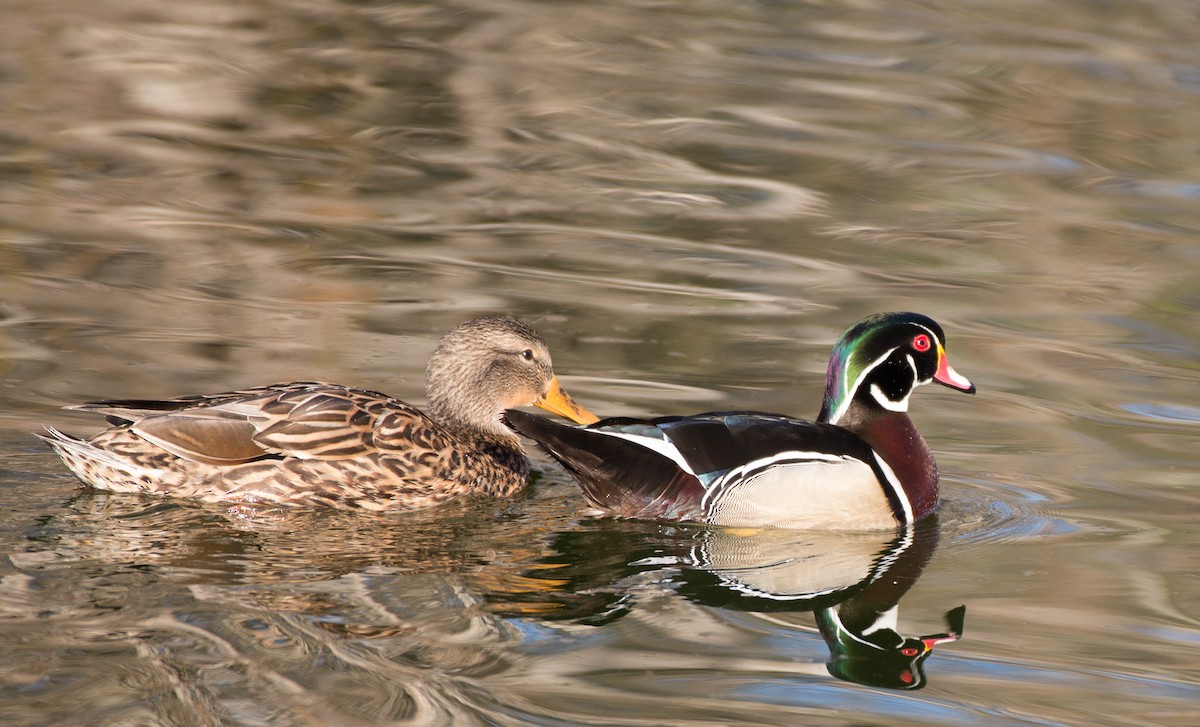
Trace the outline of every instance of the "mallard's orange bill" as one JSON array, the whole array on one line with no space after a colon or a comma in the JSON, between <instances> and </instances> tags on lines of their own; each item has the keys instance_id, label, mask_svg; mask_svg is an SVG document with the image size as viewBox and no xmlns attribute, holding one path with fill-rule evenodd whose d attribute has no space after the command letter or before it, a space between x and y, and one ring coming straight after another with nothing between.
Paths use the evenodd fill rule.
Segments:
<instances>
[{"instance_id":1,"label":"mallard's orange bill","mask_svg":"<svg viewBox=\"0 0 1200 727\"><path fill-rule=\"evenodd\" d=\"M544 395L534 402L535 406L580 424L589 424L599 421L599 417L595 415L574 401L567 392L562 389L556 376L551 381L550 388Z\"/></svg>"}]
</instances>

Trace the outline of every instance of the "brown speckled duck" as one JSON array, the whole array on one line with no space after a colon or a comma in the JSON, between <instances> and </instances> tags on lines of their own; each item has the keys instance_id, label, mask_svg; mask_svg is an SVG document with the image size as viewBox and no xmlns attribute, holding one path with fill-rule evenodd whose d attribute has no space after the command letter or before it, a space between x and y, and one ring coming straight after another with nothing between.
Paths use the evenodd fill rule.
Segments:
<instances>
[{"instance_id":1,"label":"brown speckled duck","mask_svg":"<svg viewBox=\"0 0 1200 727\"><path fill-rule=\"evenodd\" d=\"M157 494L208 501L356 508L380 511L420 508L470 493L505 497L523 488L531 468L517 437L500 422L504 410L531 404L579 423L592 423L598 418L574 402L559 386L545 342L530 326L510 316L486 316L463 323L443 338L425 370L429 415L406 403L377 392L334 384L297 382L163 400L108 400L67 407L104 414L113 426L85 441L48 427L44 438L83 482L100 490Z\"/></svg>"}]
</instances>

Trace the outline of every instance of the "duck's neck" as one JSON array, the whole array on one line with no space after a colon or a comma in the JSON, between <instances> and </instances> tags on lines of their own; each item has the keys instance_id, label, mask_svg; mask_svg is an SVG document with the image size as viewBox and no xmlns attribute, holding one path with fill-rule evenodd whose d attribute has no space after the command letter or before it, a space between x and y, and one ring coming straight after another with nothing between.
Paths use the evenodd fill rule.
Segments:
<instances>
[{"instance_id":1,"label":"duck's neck","mask_svg":"<svg viewBox=\"0 0 1200 727\"><path fill-rule=\"evenodd\" d=\"M517 439L503 440L481 437L475 440L476 449L484 456L467 465L477 471L476 475L481 483L482 494L504 495L512 492L512 483L499 481L490 466L498 466L511 473L520 486L524 485L531 471L530 463Z\"/></svg>"},{"instance_id":2,"label":"duck's neck","mask_svg":"<svg viewBox=\"0 0 1200 727\"><path fill-rule=\"evenodd\" d=\"M530 465L518 437L502 425L497 413L495 427L480 426L479 421L486 419L486 415L462 416L458 408L445 406L441 400L431 398L427 415L437 427L457 440L458 445L452 448L452 457L457 460L456 467L461 467L461 479L472 484L482 494L507 495L524 486L530 472Z\"/></svg>"},{"instance_id":3,"label":"duck's neck","mask_svg":"<svg viewBox=\"0 0 1200 727\"><path fill-rule=\"evenodd\" d=\"M905 412L895 412L855 404L837 424L856 434L875 450L894 472L908 496L915 521L934 511L938 501L938 475L936 463L928 446L911 419Z\"/></svg>"},{"instance_id":4,"label":"duck's neck","mask_svg":"<svg viewBox=\"0 0 1200 727\"><path fill-rule=\"evenodd\" d=\"M522 452L519 438L501 423L501 415L490 402L475 403L462 401L450 402L446 397L430 391L427 416L440 426L487 453L514 452L520 456Z\"/></svg>"}]
</instances>

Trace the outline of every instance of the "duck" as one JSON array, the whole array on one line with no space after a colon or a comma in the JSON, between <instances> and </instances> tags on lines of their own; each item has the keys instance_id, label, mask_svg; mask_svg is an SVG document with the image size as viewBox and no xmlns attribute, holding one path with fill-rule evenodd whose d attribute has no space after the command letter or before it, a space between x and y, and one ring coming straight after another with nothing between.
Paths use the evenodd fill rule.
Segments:
<instances>
[{"instance_id":1,"label":"duck","mask_svg":"<svg viewBox=\"0 0 1200 727\"><path fill-rule=\"evenodd\" d=\"M380 392L332 383L299 381L159 400L103 400L65 407L104 415L112 426L85 440L49 427L40 436L83 483L99 490L160 495L204 501L277 506L320 506L378 511L408 510L431 506L465 495L507 497L523 489L531 470L520 439L500 421L505 410L532 405L582 424L599 420L560 386L545 340L527 323L508 315L488 315L463 322L441 339L426 368L427 412Z\"/></svg>"},{"instance_id":2,"label":"duck","mask_svg":"<svg viewBox=\"0 0 1200 727\"><path fill-rule=\"evenodd\" d=\"M881 530L911 525L934 512L940 496L935 458L908 413L911 394L920 386L931 382L973 395L976 387L952 367L946 354L946 336L941 326L925 315L905 311L874 314L852 325L836 341L828 364L822 405L816 421L766 412L724 411L646 419L616 417L573 428L516 409L505 413L505 422L515 431L537 443L575 478L590 506L599 513L622 518L699 523L738 528L777 528L839 530Z\"/></svg>"}]
</instances>

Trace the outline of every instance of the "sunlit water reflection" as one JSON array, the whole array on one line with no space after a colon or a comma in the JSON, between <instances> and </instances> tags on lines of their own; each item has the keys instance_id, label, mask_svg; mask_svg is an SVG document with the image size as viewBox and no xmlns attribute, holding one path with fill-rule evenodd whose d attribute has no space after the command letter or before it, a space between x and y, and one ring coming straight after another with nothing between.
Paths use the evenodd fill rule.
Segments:
<instances>
[{"instance_id":1,"label":"sunlit water reflection","mask_svg":"<svg viewBox=\"0 0 1200 727\"><path fill-rule=\"evenodd\" d=\"M0 25L0 425L0 718L7 724L768 724L1193 725L1200 722L1200 588L1196 588L1200 267L1195 120L1200 113L1200 18L1191 2L1026 4L698 3L162 3L58 0L11 7ZM938 645L921 665L921 691L835 678L819 592L847 593L886 569L870 558L823 568L822 577L767 600L702 544L703 531L588 518L574 486L550 464L529 493L512 501L459 503L434 513L376 516L209 507L83 492L30 433L44 423L79 433L94 425L58 407L90 398L165 396L300 378L346 381L420 401L423 366L440 335L470 315L500 310L528 317L548 340L566 387L600 414L646 415L746 407L815 416L829 347L844 326L870 312L915 308L943 322L956 368L980 385L974 399L921 390L913 414L938 456L945 483L936 539L896 614L895 633L922 637L946 631L945 613L964 603L963 639ZM807 546L854 561L855 548Z\"/></svg>"}]
</instances>

